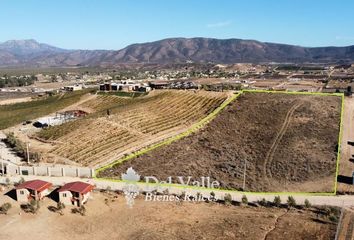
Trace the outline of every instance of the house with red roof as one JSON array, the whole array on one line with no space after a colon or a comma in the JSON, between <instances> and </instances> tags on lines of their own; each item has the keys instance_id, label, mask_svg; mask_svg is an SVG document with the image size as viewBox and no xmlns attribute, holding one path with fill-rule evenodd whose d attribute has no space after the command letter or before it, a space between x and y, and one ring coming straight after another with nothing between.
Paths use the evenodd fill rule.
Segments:
<instances>
[{"instance_id":1,"label":"house with red roof","mask_svg":"<svg viewBox=\"0 0 354 240\"><path fill-rule=\"evenodd\" d=\"M77 181L76 182L72 182L68 183L63 186L58 190L59 196L59 201L62 203L67 204L71 204L75 205L80 206L85 203L88 199L94 187L94 186L88 183Z\"/></svg>"},{"instance_id":2,"label":"house with red roof","mask_svg":"<svg viewBox=\"0 0 354 240\"><path fill-rule=\"evenodd\" d=\"M53 185L50 183L45 181L39 180L30 180L32 181L27 181L22 183L17 186L16 187L16 193L17 201L22 202L28 202L32 200L34 200L38 201L42 199L49 194L49 188Z\"/></svg>"}]
</instances>

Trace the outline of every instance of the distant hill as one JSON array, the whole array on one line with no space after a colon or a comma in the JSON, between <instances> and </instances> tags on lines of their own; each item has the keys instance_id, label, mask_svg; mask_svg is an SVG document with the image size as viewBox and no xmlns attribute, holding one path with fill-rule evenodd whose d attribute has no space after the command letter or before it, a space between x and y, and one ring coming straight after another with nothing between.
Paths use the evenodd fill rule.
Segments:
<instances>
[{"instance_id":1,"label":"distant hill","mask_svg":"<svg viewBox=\"0 0 354 240\"><path fill-rule=\"evenodd\" d=\"M0 50L3 50L16 55L28 55L32 54L50 52L57 53L61 52L65 52L68 50L66 50L51 46L47 44L39 43L36 41L32 39L28 40L10 40L0 44Z\"/></svg>"},{"instance_id":2,"label":"distant hill","mask_svg":"<svg viewBox=\"0 0 354 240\"><path fill-rule=\"evenodd\" d=\"M99 66L104 67L113 66L121 64L144 63L156 63L160 64L193 62L204 63L210 62L215 63L247 63L286 62L299 63L310 62L314 63L345 62L354 62L354 46L342 47L322 47L310 48L291 45L261 42L253 40L231 39L191 38L172 38L153 42L130 45L123 49L117 51L107 50L68 50L55 47L32 40L12 40L0 44L0 67L56 67L79 66Z\"/></svg>"}]
</instances>

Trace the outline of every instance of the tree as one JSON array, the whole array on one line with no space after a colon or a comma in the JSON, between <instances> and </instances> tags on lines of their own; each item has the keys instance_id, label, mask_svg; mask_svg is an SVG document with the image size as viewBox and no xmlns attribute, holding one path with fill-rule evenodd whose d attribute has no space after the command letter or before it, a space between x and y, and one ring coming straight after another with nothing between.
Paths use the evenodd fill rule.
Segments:
<instances>
[{"instance_id":1,"label":"tree","mask_svg":"<svg viewBox=\"0 0 354 240\"><path fill-rule=\"evenodd\" d=\"M294 196L288 196L287 203L289 208L290 207L291 208L296 206L296 202L294 198L292 197Z\"/></svg>"},{"instance_id":2,"label":"tree","mask_svg":"<svg viewBox=\"0 0 354 240\"><path fill-rule=\"evenodd\" d=\"M279 207L281 206L281 200L280 196L275 196L274 200L273 201L274 206Z\"/></svg>"}]
</instances>

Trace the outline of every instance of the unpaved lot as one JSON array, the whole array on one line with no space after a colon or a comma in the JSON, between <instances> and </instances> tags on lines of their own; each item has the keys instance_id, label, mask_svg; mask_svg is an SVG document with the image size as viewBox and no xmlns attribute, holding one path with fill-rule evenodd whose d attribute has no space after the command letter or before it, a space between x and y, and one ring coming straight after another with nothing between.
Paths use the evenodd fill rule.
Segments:
<instances>
[{"instance_id":1,"label":"unpaved lot","mask_svg":"<svg viewBox=\"0 0 354 240\"><path fill-rule=\"evenodd\" d=\"M86 205L86 216L71 213L71 207L67 205L62 216L48 210L48 206L55 206L55 202L50 199L46 199L42 202L38 214L25 213L19 208L19 204L8 197L3 195L0 196L0 203L10 202L13 206L7 215L0 215L0 239L20 240L25 239L50 240L75 239L79 240L94 239L98 240L117 239L128 240L141 239L172 239L224 239L247 239L251 240L264 239L333 239L336 231L336 224L329 221L317 218L318 215L315 210L291 210L275 208L228 206L216 203L207 203L145 202L143 198L137 199L132 209L127 207L124 197L120 195L116 198L112 195L95 193Z\"/></svg>"},{"instance_id":2,"label":"unpaved lot","mask_svg":"<svg viewBox=\"0 0 354 240\"><path fill-rule=\"evenodd\" d=\"M139 157L115 166L102 172L100 176L119 177L130 165L142 176L155 176L159 179L164 181L170 176L190 176L194 178L209 177L220 182L223 188L251 191L326 192L333 192L335 176L338 138L339 132L341 97L335 96L301 95L278 93L244 93L237 100L233 102L209 124L202 130L190 136L166 146L161 147ZM243 190L243 177L246 168L245 188Z\"/></svg>"}]
</instances>

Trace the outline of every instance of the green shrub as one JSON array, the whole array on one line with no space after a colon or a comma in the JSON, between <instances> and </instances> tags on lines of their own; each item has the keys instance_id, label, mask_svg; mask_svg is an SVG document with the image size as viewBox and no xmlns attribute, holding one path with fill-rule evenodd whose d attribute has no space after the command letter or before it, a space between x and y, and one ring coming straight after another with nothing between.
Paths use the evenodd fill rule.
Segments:
<instances>
[{"instance_id":1,"label":"green shrub","mask_svg":"<svg viewBox=\"0 0 354 240\"><path fill-rule=\"evenodd\" d=\"M259 205L264 206L268 206L268 203L265 198L262 198L259 202L258 200Z\"/></svg>"},{"instance_id":2,"label":"green shrub","mask_svg":"<svg viewBox=\"0 0 354 240\"><path fill-rule=\"evenodd\" d=\"M27 160L27 148L26 143L23 142L17 138L15 136L13 132L9 132L11 133L7 133L6 136L5 143L16 152L17 155L23 158L26 158ZM34 161L37 162L40 160L40 154L36 152L30 151L29 154L29 158Z\"/></svg>"},{"instance_id":3,"label":"green shrub","mask_svg":"<svg viewBox=\"0 0 354 240\"><path fill-rule=\"evenodd\" d=\"M37 201L33 199L33 200L30 201L30 203L24 204L21 205L21 209L27 213L33 213L33 214L37 213L40 207L39 201Z\"/></svg>"},{"instance_id":4,"label":"green shrub","mask_svg":"<svg viewBox=\"0 0 354 240\"><path fill-rule=\"evenodd\" d=\"M296 202L294 198L292 197L294 196L288 196L287 202L288 206L288 207L293 208L291 207L296 207Z\"/></svg>"},{"instance_id":5,"label":"green shrub","mask_svg":"<svg viewBox=\"0 0 354 240\"><path fill-rule=\"evenodd\" d=\"M82 204L80 207L71 209L71 212L75 214L80 214L81 216L85 216L86 214L86 209Z\"/></svg>"},{"instance_id":6,"label":"green shrub","mask_svg":"<svg viewBox=\"0 0 354 240\"><path fill-rule=\"evenodd\" d=\"M227 205L231 205L232 203L232 198L231 194L225 194L224 199L224 203Z\"/></svg>"},{"instance_id":7,"label":"green shrub","mask_svg":"<svg viewBox=\"0 0 354 240\"><path fill-rule=\"evenodd\" d=\"M280 196L275 196L274 200L273 201L274 206L279 207L281 206L281 200Z\"/></svg>"},{"instance_id":8,"label":"green shrub","mask_svg":"<svg viewBox=\"0 0 354 240\"><path fill-rule=\"evenodd\" d=\"M305 199L304 203L305 207L306 208L310 208L311 206L311 204L308 199Z\"/></svg>"},{"instance_id":9,"label":"green shrub","mask_svg":"<svg viewBox=\"0 0 354 240\"><path fill-rule=\"evenodd\" d=\"M57 204L57 209L60 210L65 209L65 204L59 201Z\"/></svg>"},{"instance_id":10,"label":"green shrub","mask_svg":"<svg viewBox=\"0 0 354 240\"><path fill-rule=\"evenodd\" d=\"M214 192L211 192L210 195L210 200L215 200L216 199L215 196L216 196Z\"/></svg>"},{"instance_id":11,"label":"green shrub","mask_svg":"<svg viewBox=\"0 0 354 240\"><path fill-rule=\"evenodd\" d=\"M5 203L1 205L0 208L0 214L7 214L8 210L13 206L9 203Z\"/></svg>"},{"instance_id":12,"label":"green shrub","mask_svg":"<svg viewBox=\"0 0 354 240\"><path fill-rule=\"evenodd\" d=\"M338 221L338 220L337 216L331 215L327 218L332 222L337 223Z\"/></svg>"},{"instance_id":13,"label":"green shrub","mask_svg":"<svg viewBox=\"0 0 354 240\"><path fill-rule=\"evenodd\" d=\"M247 205L248 205L248 200L246 195L243 195L241 200L242 204Z\"/></svg>"}]
</instances>

